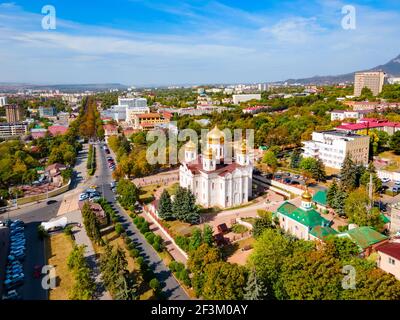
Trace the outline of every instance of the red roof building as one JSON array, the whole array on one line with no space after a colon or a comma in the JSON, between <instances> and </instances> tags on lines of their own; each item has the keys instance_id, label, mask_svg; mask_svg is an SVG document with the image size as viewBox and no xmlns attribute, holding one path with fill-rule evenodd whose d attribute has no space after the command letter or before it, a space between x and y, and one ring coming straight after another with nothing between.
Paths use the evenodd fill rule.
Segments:
<instances>
[{"instance_id":1,"label":"red roof building","mask_svg":"<svg viewBox=\"0 0 400 320\"><path fill-rule=\"evenodd\" d=\"M56 125L48 127L48 131L52 136L63 135L67 133L68 129L68 127L66 127L58 125Z\"/></svg>"},{"instance_id":2,"label":"red roof building","mask_svg":"<svg viewBox=\"0 0 400 320\"><path fill-rule=\"evenodd\" d=\"M391 122L385 119L367 118L362 118L356 123L346 123L336 127L337 130L350 132L352 133L356 133L359 131L374 129L384 131L388 133L389 135L393 135L395 132L400 131L400 122Z\"/></svg>"},{"instance_id":3,"label":"red roof building","mask_svg":"<svg viewBox=\"0 0 400 320\"><path fill-rule=\"evenodd\" d=\"M400 281L400 239L396 239L391 242L388 242L382 245L377 247L376 250L379 256L377 263L379 268L380 268L384 271L389 273L395 276Z\"/></svg>"}]
</instances>

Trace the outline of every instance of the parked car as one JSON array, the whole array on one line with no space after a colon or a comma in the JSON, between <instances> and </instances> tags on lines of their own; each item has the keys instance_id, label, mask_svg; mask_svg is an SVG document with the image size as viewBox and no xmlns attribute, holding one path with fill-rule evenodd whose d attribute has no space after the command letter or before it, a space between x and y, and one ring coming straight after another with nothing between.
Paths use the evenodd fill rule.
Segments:
<instances>
[{"instance_id":1,"label":"parked car","mask_svg":"<svg viewBox=\"0 0 400 320\"><path fill-rule=\"evenodd\" d=\"M20 299L20 295L18 294L16 290L12 290L8 291L4 296L3 294L3 300L18 300Z\"/></svg>"},{"instance_id":2,"label":"parked car","mask_svg":"<svg viewBox=\"0 0 400 320\"><path fill-rule=\"evenodd\" d=\"M400 191L400 186L394 186L392 190L393 190L393 192L399 193Z\"/></svg>"},{"instance_id":3,"label":"parked car","mask_svg":"<svg viewBox=\"0 0 400 320\"><path fill-rule=\"evenodd\" d=\"M289 178L285 178L284 181L284 183L290 184L292 180Z\"/></svg>"},{"instance_id":4,"label":"parked car","mask_svg":"<svg viewBox=\"0 0 400 320\"><path fill-rule=\"evenodd\" d=\"M394 184L397 186L400 186L400 180L396 180L395 182L394 180Z\"/></svg>"},{"instance_id":5,"label":"parked car","mask_svg":"<svg viewBox=\"0 0 400 320\"><path fill-rule=\"evenodd\" d=\"M381 180L383 183L387 183L391 181L391 179L389 178L385 178L387 177L381 179Z\"/></svg>"},{"instance_id":6,"label":"parked car","mask_svg":"<svg viewBox=\"0 0 400 320\"><path fill-rule=\"evenodd\" d=\"M79 195L79 201L83 201L88 199L89 197L87 193L83 193Z\"/></svg>"}]
</instances>

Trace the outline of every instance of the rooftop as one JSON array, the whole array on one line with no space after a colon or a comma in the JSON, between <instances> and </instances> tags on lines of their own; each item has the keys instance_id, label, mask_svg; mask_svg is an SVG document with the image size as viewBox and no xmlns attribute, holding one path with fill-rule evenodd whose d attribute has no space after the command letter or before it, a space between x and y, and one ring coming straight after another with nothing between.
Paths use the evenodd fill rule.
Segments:
<instances>
[{"instance_id":1,"label":"rooftop","mask_svg":"<svg viewBox=\"0 0 400 320\"><path fill-rule=\"evenodd\" d=\"M382 252L398 260L400 260L400 243L398 242L390 242L382 245L377 248L377 251Z\"/></svg>"},{"instance_id":2,"label":"rooftop","mask_svg":"<svg viewBox=\"0 0 400 320\"><path fill-rule=\"evenodd\" d=\"M363 249L365 249L371 246L387 239L389 239L387 237L380 233L376 231L371 227L363 226L365 227L359 227L349 230L345 232L341 233L341 235L349 237L356 245Z\"/></svg>"}]
</instances>

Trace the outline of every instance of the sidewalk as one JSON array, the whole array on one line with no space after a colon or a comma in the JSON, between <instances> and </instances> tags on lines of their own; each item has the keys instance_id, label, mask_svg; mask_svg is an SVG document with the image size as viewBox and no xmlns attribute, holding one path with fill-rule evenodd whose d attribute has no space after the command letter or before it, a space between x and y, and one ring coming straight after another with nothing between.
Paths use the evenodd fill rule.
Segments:
<instances>
[{"instance_id":1,"label":"sidewalk","mask_svg":"<svg viewBox=\"0 0 400 320\"><path fill-rule=\"evenodd\" d=\"M101 278L101 274L98 265L98 263L94 249L91 241L87 235L84 227L81 213L78 209L77 211L70 212L66 215L68 219L69 223L75 222L82 225L82 228L77 227L77 226L73 228L73 232L75 237L75 243L78 245L86 245L85 255L95 281L97 289L96 299L101 300L112 300L111 296L105 288Z\"/></svg>"}]
</instances>

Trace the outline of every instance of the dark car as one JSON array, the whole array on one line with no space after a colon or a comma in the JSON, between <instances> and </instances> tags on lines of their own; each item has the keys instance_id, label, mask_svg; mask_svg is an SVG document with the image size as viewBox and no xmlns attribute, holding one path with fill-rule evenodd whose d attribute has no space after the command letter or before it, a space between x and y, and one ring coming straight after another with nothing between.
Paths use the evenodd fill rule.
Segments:
<instances>
[{"instance_id":1,"label":"dark car","mask_svg":"<svg viewBox=\"0 0 400 320\"><path fill-rule=\"evenodd\" d=\"M57 203L57 200L49 200L48 202L47 200L47 205L51 205L52 204Z\"/></svg>"},{"instance_id":2,"label":"dark car","mask_svg":"<svg viewBox=\"0 0 400 320\"><path fill-rule=\"evenodd\" d=\"M284 181L284 183L290 184L292 181L291 179L287 178L285 178Z\"/></svg>"}]
</instances>

